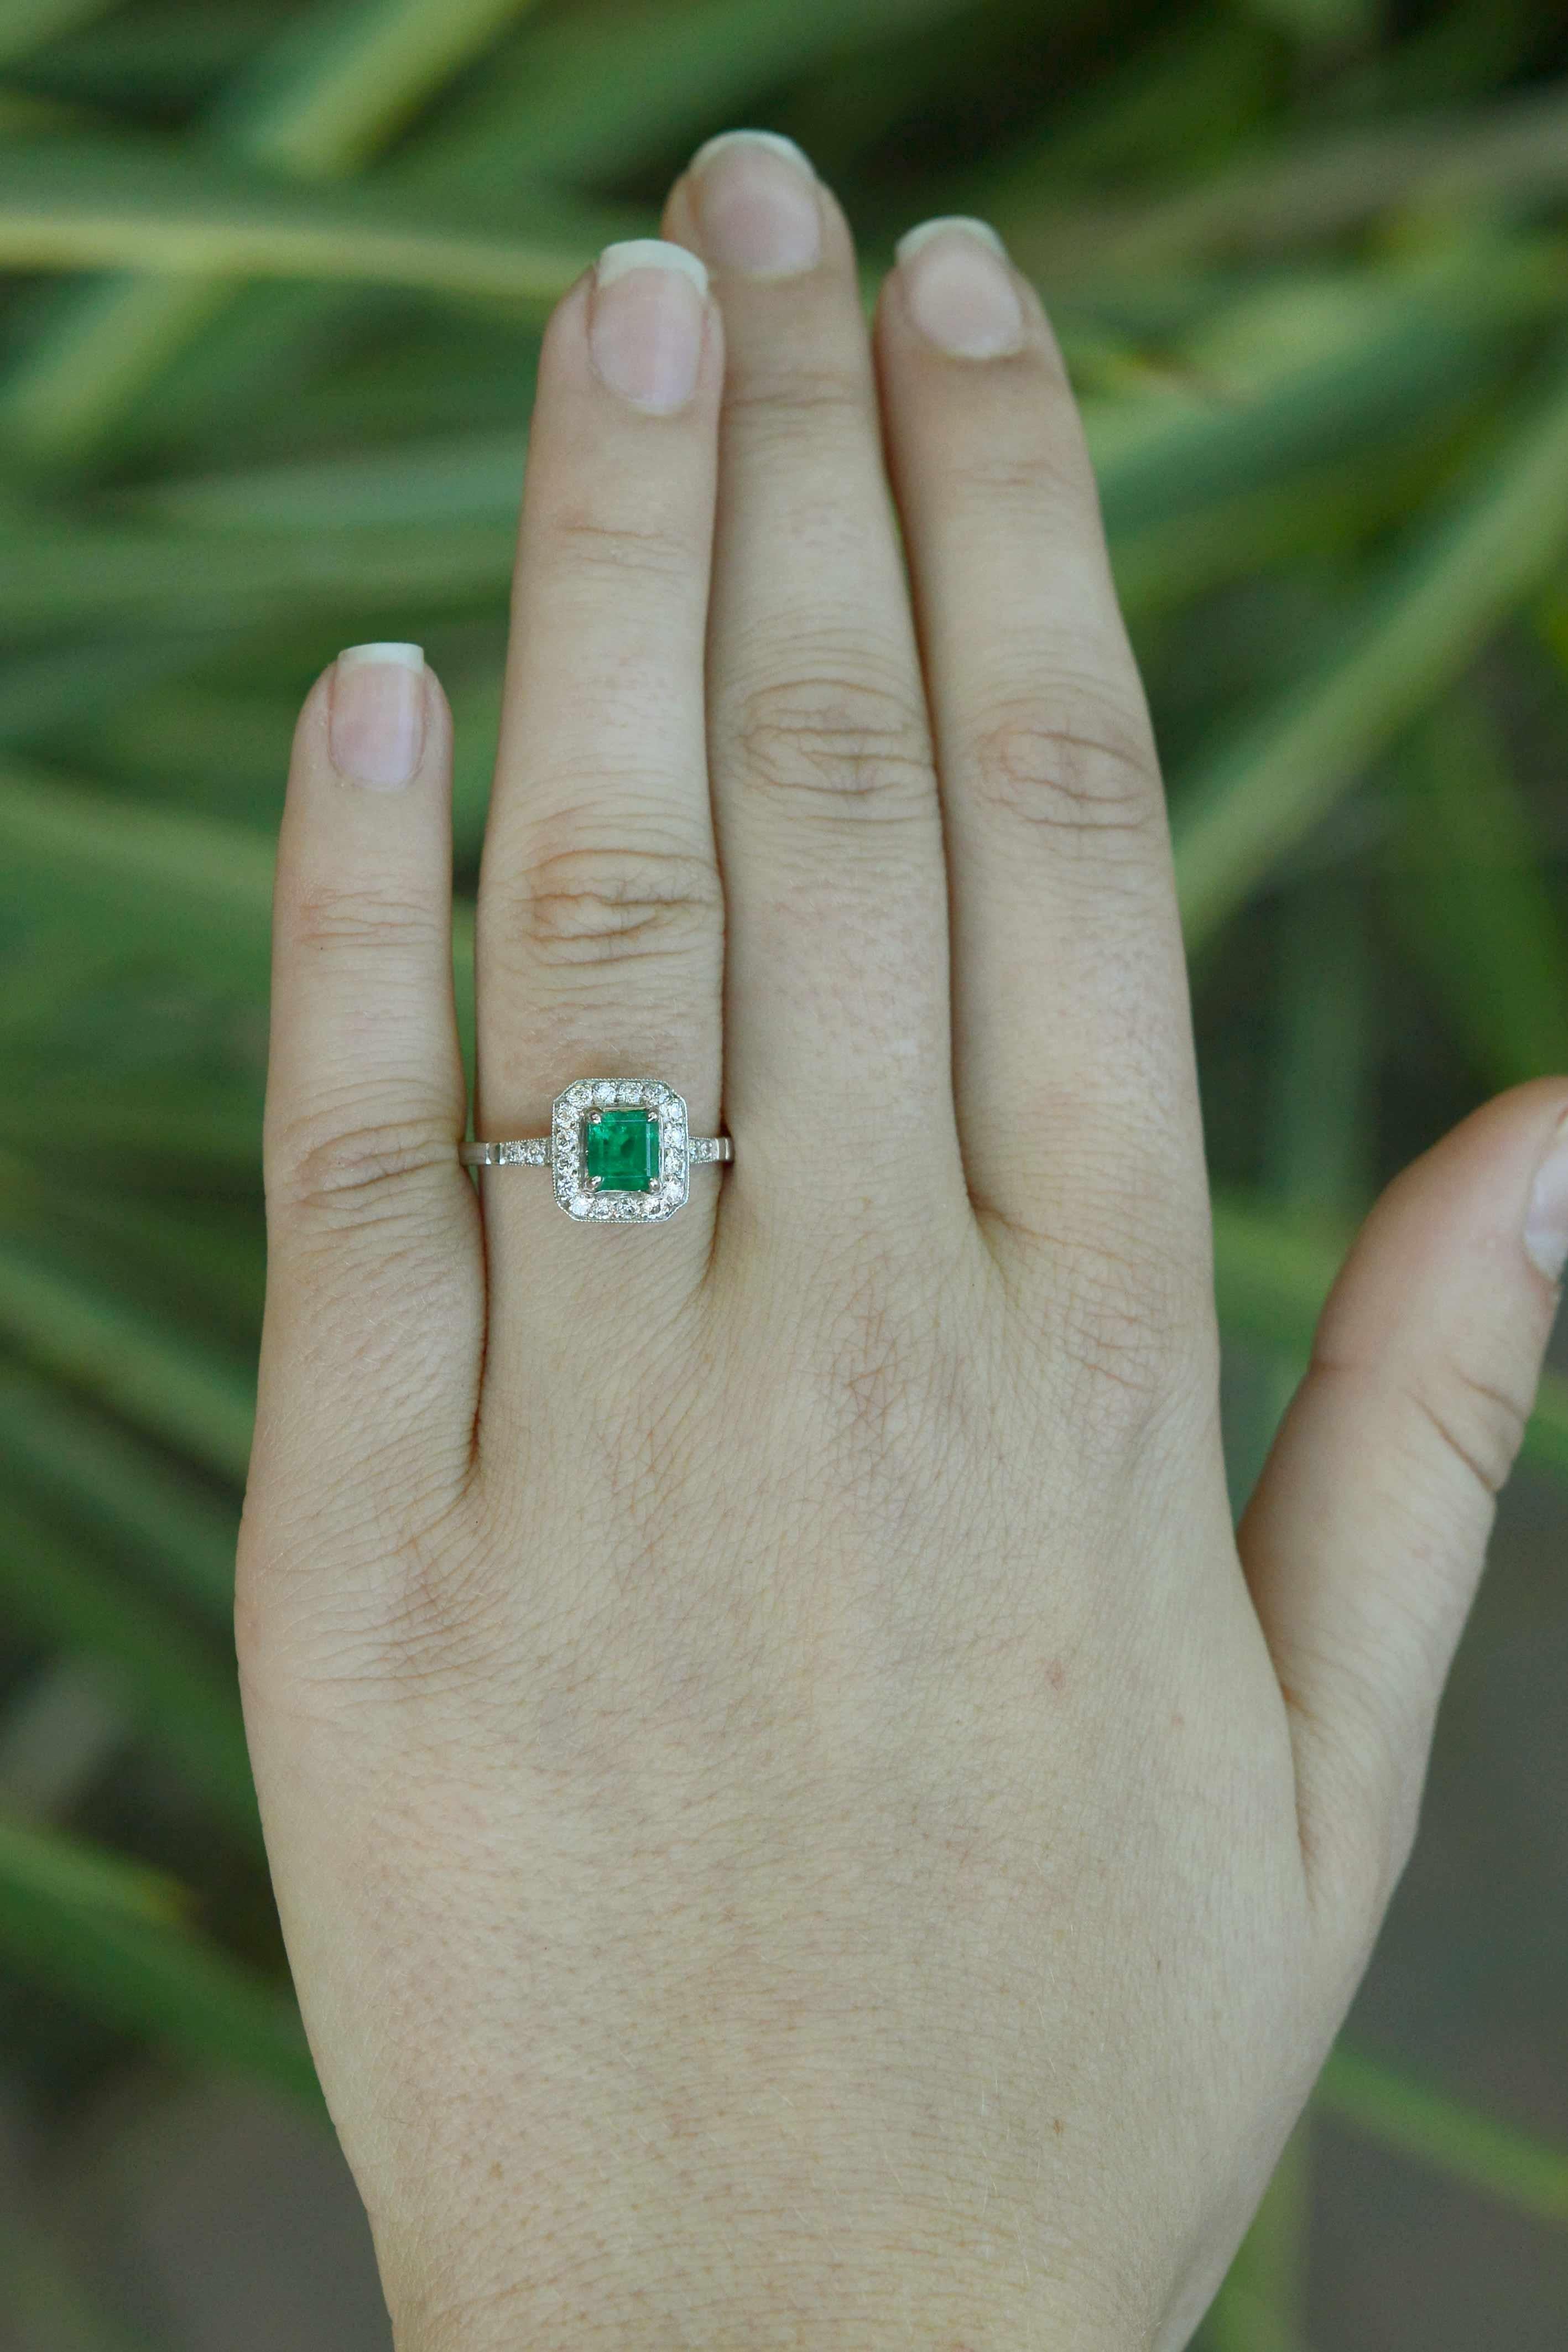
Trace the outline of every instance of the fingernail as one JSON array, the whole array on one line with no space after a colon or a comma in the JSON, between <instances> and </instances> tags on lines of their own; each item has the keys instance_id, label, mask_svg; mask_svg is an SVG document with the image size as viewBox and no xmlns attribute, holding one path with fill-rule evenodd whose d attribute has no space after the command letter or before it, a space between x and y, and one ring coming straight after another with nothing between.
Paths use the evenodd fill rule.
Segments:
<instances>
[{"instance_id":1,"label":"fingernail","mask_svg":"<svg viewBox=\"0 0 1568 2352\"><path fill-rule=\"evenodd\" d=\"M910 314L925 338L950 356L981 359L1016 352L1024 341L1025 325L1022 305L1009 269L1003 241L988 223L961 215L932 219L910 230L898 243L896 253Z\"/></svg>"},{"instance_id":2,"label":"fingernail","mask_svg":"<svg viewBox=\"0 0 1568 2352\"><path fill-rule=\"evenodd\" d=\"M374 789L395 790L406 785L417 772L423 753L425 724L424 661L422 647L413 644L384 642L352 646L338 654L329 688L329 746L333 766L345 780Z\"/></svg>"},{"instance_id":3,"label":"fingernail","mask_svg":"<svg viewBox=\"0 0 1568 2352\"><path fill-rule=\"evenodd\" d=\"M1526 1252L1547 1280L1556 1283L1568 1261L1568 1119L1567 1116L1557 1125L1536 1172L1525 1222L1523 1236Z\"/></svg>"},{"instance_id":4,"label":"fingernail","mask_svg":"<svg viewBox=\"0 0 1568 2352\"><path fill-rule=\"evenodd\" d=\"M809 159L793 142L773 132L740 129L721 134L698 149L690 167L705 249L719 268L754 276L780 278L814 268L821 255L821 220L815 173Z\"/></svg>"},{"instance_id":5,"label":"fingernail","mask_svg":"<svg viewBox=\"0 0 1568 2352\"><path fill-rule=\"evenodd\" d=\"M682 408L694 394L699 371L706 308L707 272L700 258L680 245L653 239L634 239L606 246L596 265L589 338L594 367L609 388L646 413L667 414Z\"/></svg>"}]
</instances>

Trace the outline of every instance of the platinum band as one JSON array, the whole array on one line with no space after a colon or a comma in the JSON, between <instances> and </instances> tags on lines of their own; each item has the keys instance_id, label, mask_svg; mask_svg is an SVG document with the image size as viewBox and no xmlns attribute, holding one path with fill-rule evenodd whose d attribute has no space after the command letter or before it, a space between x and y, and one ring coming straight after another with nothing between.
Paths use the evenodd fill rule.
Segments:
<instances>
[{"instance_id":1,"label":"platinum band","mask_svg":"<svg viewBox=\"0 0 1568 2352\"><path fill-rule=\"evenodd\" d=\"M545 1168L553 1166L551 1135L484 1142L468 1140L459 1147L459 1160L465 1168L517 1165ZM689 1164L734 1162L733 1140L727 1135L716 1137L688 1137L686 1149Z\"/></svg>"}]
</instances>

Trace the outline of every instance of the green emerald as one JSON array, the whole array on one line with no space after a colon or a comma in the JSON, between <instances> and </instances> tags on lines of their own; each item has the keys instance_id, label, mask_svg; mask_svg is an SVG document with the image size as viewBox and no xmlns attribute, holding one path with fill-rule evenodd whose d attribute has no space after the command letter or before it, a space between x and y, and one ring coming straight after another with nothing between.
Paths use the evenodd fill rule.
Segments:
<instances>
[{"instance_id":1,"label":"green emerald","mask_svg":"<svg viewBox=\"0 0 1568 2352\"><path fill-rule=\"evenodd\" d=\"M659 1129L657 1114L643 1109L625 1108L591 1112L585 1123L584 1169L590 1185L601 1190L628 1192L649 1192L656 1187L659 1166Z\"/></svg>"}]
</instances>

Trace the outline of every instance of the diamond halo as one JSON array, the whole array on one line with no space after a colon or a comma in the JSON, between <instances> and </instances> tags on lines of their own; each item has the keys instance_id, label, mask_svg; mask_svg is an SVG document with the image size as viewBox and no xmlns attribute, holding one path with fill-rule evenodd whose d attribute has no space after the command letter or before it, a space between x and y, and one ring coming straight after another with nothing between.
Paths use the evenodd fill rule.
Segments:
<instances>
[{"instance_id":1,"label":"diamond halo","mask_svg":"<svg viewBox=\"0 0 1568 2352\"><path fill-rule=\"evenodd\" d=\"M551 1162L557 1202L565 1213L579 1222L654 1223L671 1217L688 1199L690 1158L687 1106L682 1097L657 1080L599 1078L575 1081L554 1098L551 1121ZM584 1129L595 1111L612 1108L645 1109L656 1117L659 1129L658 1176L647 1192L600 1190L587 1173Z\"/></svg>"}]
</instances>

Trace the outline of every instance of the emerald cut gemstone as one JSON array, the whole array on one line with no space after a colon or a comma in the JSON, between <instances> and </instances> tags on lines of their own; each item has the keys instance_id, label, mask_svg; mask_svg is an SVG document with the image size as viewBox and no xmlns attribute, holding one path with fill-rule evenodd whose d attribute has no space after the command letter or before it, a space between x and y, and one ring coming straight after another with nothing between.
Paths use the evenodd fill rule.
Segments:
<instances>
[{"instance_id":1,"label":"emerald cut gemstone","mask_svg":"<svg viewBox=\"0 0 1568 2352\"><path fill-rule=\"evenodd\" d=\"M639 1108L610 1108L590 1114L584 1125L584 1173L591 1188L626 1192L648 1192L656 1189L659 1169L659 1124L656 1113Z\"/></svg>"}]
</instances>

